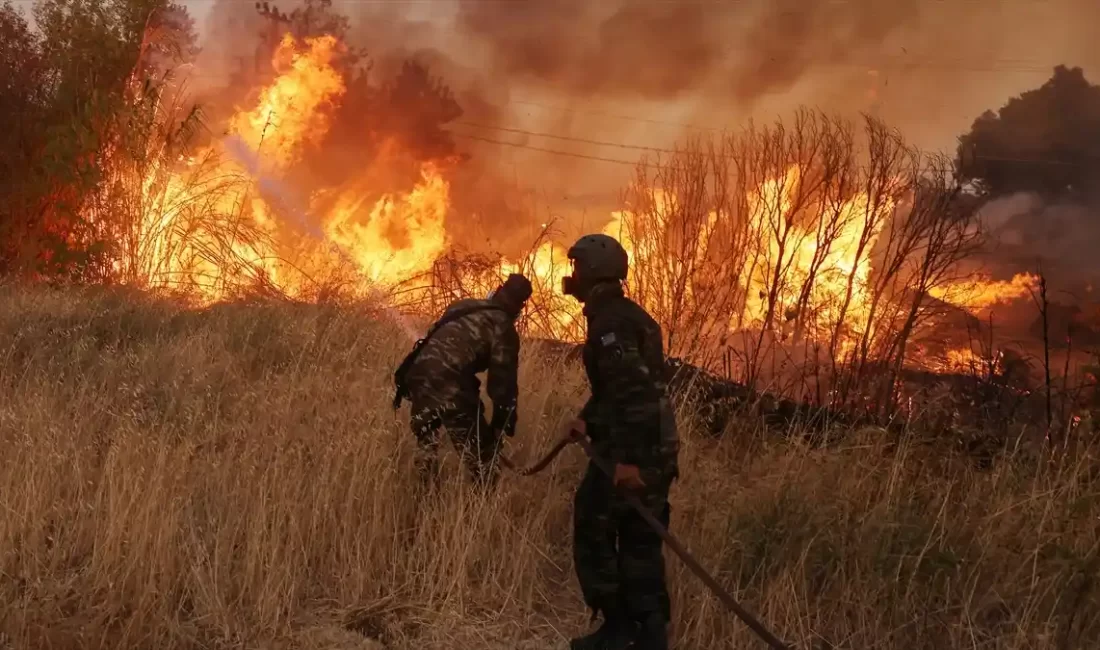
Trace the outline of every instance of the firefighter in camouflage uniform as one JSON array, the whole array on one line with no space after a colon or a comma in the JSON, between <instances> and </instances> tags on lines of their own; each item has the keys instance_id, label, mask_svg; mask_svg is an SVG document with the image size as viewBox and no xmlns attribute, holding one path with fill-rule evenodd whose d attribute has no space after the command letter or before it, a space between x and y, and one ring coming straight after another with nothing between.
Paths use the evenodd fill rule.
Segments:
<instances>
[{"instance_id":1,"label":"firefighter in camouflage uniform","mask_svg":"<svg viewBox=\"0 0 1100 650\"><path fill-rule=\"evenodd\" d=\"M417 469L423 479L437 475L440 428L444 428L477 480L483 485L494 484L498 477L496 458L504 435L511 437L515 433L518 390L517 379L520 340L514 324L532 293L531 283L522 275L513 274L485 300L464 299L450 305L430 332L399 384L399 395L404 388L411 402L411 427L418 443ZM491 421L487 421L480 393L481 383L476 374L487 371L487 393L493 405Z\"/></svg>"},{"instance_id":2,"label":"firefighter in camouflage uniform","mask_svg":"<svg viewBox=\"0 0 1100 650\"><path fill-rule=\"evenodd\" d=\"M563 292L582 301L588 330L582 356L592 395L571 426L574 435L588 435L596 454L612 462L615 477L609 477L590 461L574 500L574 564L586 604L597 614L603 613L603 623L594 633L571 640L571 650L664 650L668 648L667 627L670 617L670 601L666 581L661 538L625 500L621 491L628 490L667 528L669 524L669 488L678 475L678 441L675 422L664 384L664 359L661 327L644 309L623 295L623 282L627 276L628 256L617 240L601 234L582 237L568 252L574 271L563 282Z\"/></svg>"}]
</instances>

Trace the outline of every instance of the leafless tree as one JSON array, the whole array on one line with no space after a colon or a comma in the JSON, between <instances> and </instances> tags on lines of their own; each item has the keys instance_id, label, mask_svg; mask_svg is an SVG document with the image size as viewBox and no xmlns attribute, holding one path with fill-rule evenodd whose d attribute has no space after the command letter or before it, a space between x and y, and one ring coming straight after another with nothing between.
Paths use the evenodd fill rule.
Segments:
<instances>
[{"instance_id":1,"label":"leafless tree","mask_svg":"<svg viewBox=\"0 0 1100 650\"><path fill-rule=\"evenodd\" d=\"M739 376L753 389L785 382L782 392L816 393L820 402L853 404L861 399L877 404L886 415L913 331L936 309L927 292L953 280L960 261L973 252L981 238L974 212L961 200L952 165L942 158L927 158L906 144L898 133L867 117L858 138L850 123L804 110L790 122L746 129L708 142L693 140L670 156L644 160L624 195L618 233L634 257L629 285L632 295L649 309L666 329L669 352L700 365L729 372L728 353L736 350Z\"/></svg>"},{"instance_id":2,"label":"leafless tree","mask_svg":"<svg viewBox=\"0 0 1100 650\"><path fill-rule=\"evenodd\" d=\"M908 153L906 184L908 199L891 220L883 237L887 251L883 258L883 271L876 284L873 302L887 308L875 311L882 320L879 327L873 327L870 315L860 345L860 363L865 369L873 353L882 361L886 373L880 379L876 402L880 415L886 415L894 403L897 380L906 360L907 347L914 331L923 321L936 313L937 307L928 297L932 291L958 279L961 262L977 252L983 238L976 210L969 202L961 200L961 188L953 164L943 157L925 157L911 149Z\"/></svg>"},{"instance_id":3,"label":"leafless tree","mask_svg":"<svg viewBox=\"0 0 1100 650\"><path fill-rule=\"evenodd\" d=\"M670 355L692 358L698 365L710 366L717 362L743 291L736 281L747 248L744 241L745 232L734 223L730 182L730 159L719 143L692 141L668 159L643 160L623 196L624 209L610 233L626 243L633 258L628 283L632 296L645 305L662 325Z\"/></svg>"}]
</instances>

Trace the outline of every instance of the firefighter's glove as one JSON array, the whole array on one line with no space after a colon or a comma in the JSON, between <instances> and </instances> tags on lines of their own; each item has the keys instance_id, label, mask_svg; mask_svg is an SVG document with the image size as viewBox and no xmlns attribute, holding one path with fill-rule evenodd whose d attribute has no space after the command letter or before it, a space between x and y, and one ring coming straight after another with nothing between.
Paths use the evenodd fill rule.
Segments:
<instances>
[{"instance_id":1,"label":"firefighter's glove","mask_svg":"<svg viewBox=\"0 0 1100 650\"><path fill-rule=\"evenodd\" d=\"M628 465L619 463L615 465L614 474L614 483L615 487L630 491L637 491L644 488L645 484L642 480L639 468L635 465Z\"/></svg>"}]
</instances>

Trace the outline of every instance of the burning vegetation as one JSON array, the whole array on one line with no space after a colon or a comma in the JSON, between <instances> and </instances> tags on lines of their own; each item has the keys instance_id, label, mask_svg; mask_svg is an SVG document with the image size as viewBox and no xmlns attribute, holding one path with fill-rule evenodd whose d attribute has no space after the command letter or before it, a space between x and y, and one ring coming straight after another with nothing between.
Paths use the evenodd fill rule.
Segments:
<instances>
[{"instance_id":1,"label":"burning vegetation","mask_svg":"<svg viewBox=\"0 0 1100 650\"><path fill-rule=\"evenodd\" d=\"M666 377L684 442L672 514L687 546L754 611L805 647L1086 647L1100 632L1096 414L1100 414L1100 311L1087 301L1100 277L1095 261L1100 94L1079 69L1057 68L1048 83L977 119L954 158L926 154L876 116L855 121L806 109L781 120L681 138L675 146L613 159L536 147L536 133L509 127L514 149L563 154L575 170L518 167L531 183L587 175L593 164L626 163L615 205L594 215L518 201L491 149L462 149L451 132L463 116L492 117L507 87L540 81L586 98L598 88L621 101L681 98L697 90L717 116L731 103L759 105L777 91L793 91L815 66L852 66L943 3L730 3L726 13L691 2L456 2L455 31L483 46L491 88L454 87L442 53L399 45L416 30L407 20L353 27L327 0L300 0L292 12L228 0L213 3L220 31L200 54L187 10L160 0L36 0L33 22L0 0L0 126L0 174L0 591L0 647L373 647L375 637L388 648L553 647L580 611L558 561L570 553L560 478L583 471L581 454L564 452L538 480L510 477L491 495L448 484L425 499L413 482L414 436L390 411L389 380L417 328L457 298L483 295L513 271L528 275L535 292L522 319L521 428L506 453L522 464L551 448L587 388L575 358L585 325L578 303L560 292L568 245L582 232L601 231L621 240L631 260L626 290L662 324L668 356ZM673 570L674 629L680 647L748 648L751 632L708 603L703 585ZM346 3L381 18L410 3ZM748 51L727 48L734 26L744 29ZM1082 26L1098 3L1080 0ZM854 104L851 82L836 91Z\"/></svg>"},{"instance_id":2,"label":"burning vegetation","mask_svg":"<svg viewBox=\"0 0 1100 650\"><path fill-rule=\"evenodd\" d=\"M479 210L461 173L471 159L458 151L444 127L463 113L448 87L411 60L380 76L350 41L348 23L320 0L288 14L259 5L252 19L262 30L253 67L236 70L230 84L204 81L204 58L194 59L185 12L177 6L125 5L129 52L115 64L115 103L83 116L94 141L79 154L96 169L97 178L46 178L47 190L21 207L46 211L39 245L6 250L5 263L37 273L52 265L93 281L118 282L182 296L204 305L256 292L296 300L369 298L408 315L430 318L455 298L485 293L511 272L527 273L536 289L523 326L528 337L575 342L583 337L579 306L559 293L560 279L567 271L565 248L579 227L569 219L520 218L532 233L529 245L503 244L491 236L471 247ZM957 161L922 153L880 122L868 117L858 126L827 114L801 111L790 120L682 142L675 150L643 156L622 194L621 206L596 227L620 239L632 257L628 289L664 326L669 354L730 381L823 406L855 408L888 417L908 398L901 378L907 370L953 372L995 366L997 350L973 345L993 325L992 308L1029 302L1039 288L1040 276L1023 271L994 280L972 263L984 244L979 198L962 188ZM49 31L77 10L64 1L44 3L39 22ZM28 37L27 46L45 65L49 49ZM61 259L75 251L84 256L74 265ZM10 30L23 29L9 10ZM45 140L28 151L45 151Z\"/></svg>"}]
</instances>

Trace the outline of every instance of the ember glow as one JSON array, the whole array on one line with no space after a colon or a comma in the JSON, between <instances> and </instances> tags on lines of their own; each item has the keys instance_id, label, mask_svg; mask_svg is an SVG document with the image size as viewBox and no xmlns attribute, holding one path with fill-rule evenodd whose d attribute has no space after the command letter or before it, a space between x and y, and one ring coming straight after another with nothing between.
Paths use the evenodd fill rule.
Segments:
<instances>
[{"instance_id":1,"label":"ember glow","mask_svg":"<svg viewBox=\"0 0 1100 650\"><path fill-rule=\"evenodd\" d=\"M419 177L403 190L382 192L369 170L335 187L306 193L298 199L291 173L306 151L322 145L330 129L332 112L346 96L345 80L334 64L343 46L331 36L300 41L287 34L270 61L275 76L225 122L227 138L175 164L165 183L149 183L139 241L124 264L133 278L151 289L189 288L205 304L230 297L233 288L260 284L292 297L305 296L331 269L351 265L354 287L361 292L393 288L428 274L439 259L453 251L447 220L455 217L447 168L434 161L420 161ZM861 192L850 196L818 196L813 206L800 199L806 169L794 164L747 192L739 215L709 213L689 236L678 232L672 218L641 223L654 214L675 216L679 207L671 189L656 187L644 194L644 204L612 213L603 231L621 240L634 267L650 265L670 237L688 238L685 257L665 261L665 271L643 277L632 271L627 288L655 295L679 295L688 300L707 300L707 287L739 285L740 300L718 325L729 330L779 328L795 317L802 337L812 338L845 332L834 352L843 354L871 319L870 311L875 245L898 203L888 190L875 199ZM574 341L582 336L580 304L560 293L561 278L570 272L565 242L548 240L521 259L501 259L495 270L461 282L463 292L483 295L511 272L525 272L537 287L535 298L551 316L541 320L539 335ZM971 311L1024 296L1036 278L1022 274L1008 282L975 281L934 290L931 295ZM745 228L741 254L708 245L709 237L723 228ZM673 287L685 267L706 276ZM722 256L739 260L733 269L708 259Z\"/></svg>"},{"instance_id":2,"label":"ember glow","mask_svg":"<svg viewBox=\"0 0 1100 650\"><path fill-rule=\"evenodd\" d=\"M896 206L892 200L875 205L866 194L860 193L833 208L835 215L806 219L796 213L793 196L801 179L799 166L792 166L783 177L768 180L754 193L749 196L749 216L754 234L750 241L760 242L760 251L751 258L764 261L745 268L744 275L751 283L746 295L746 313L748 322L764 321L769 307L768 296L775 295L772 312L783 313L796 308L800 299L805 300L817 326L827 327L838 318L852 318L857 321L865 321L871 269L871 252L880 234L881 225ZM830 227L834 232L825 237L821 232ZM845 315L837 313L843 304L847 306Z\"/></svg>"},{"instance_id":3,"label":"ember glow","mask_svg":"<svg viewBox=\"0 0 1100 650\"><path fill-rule=\"evenodd\" d=\"M1006 304L1030 295L1039 288L1039 277L1029 273L1016 274L1010 281L995 281L979 278L958 282L942 287L937 287L930 292L933 297L945 301L972 312L982 311L998 304Z\"/></svg>"},{"instance_id":4,"label":"ember glow","mask_svg":"<svg viewBox=\"0 0 1100 650\"><path fill-rule=\"evenodd\" d=\"M310 213L323 225L320 229L327 242L313 241L263 198L256 173L278 180L300 156L304 148L320 143L329 128L329 111L344 95L344 81L331 63L341 47L332 37L323 37L300 42L287 34L271 61L277 78L259 92L256 104L233 115L228 121L228 134L239 138L259 162L256 169L246 170L239 157L233 157L223 141L193 158L207 163L201 170L194 161L182 166L145 216L141 239L152 244L140 249L129 264L142 270L141 281L152 289L182 287L197 291L203 303L226 298L228 288L262 281L293 297L309 288L308 281L343 258L353 260L363 285L388 284L427 270L448 245L444 220L449 204L449 184L432 162L423 163L420 181L405 193L389 193L370 201L370 178L341 192L324 212L317 213L321 195L309 197ZM335 256L325 244L334 245L343 253Z\"/></svg>"}]
</instances>

